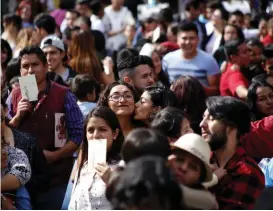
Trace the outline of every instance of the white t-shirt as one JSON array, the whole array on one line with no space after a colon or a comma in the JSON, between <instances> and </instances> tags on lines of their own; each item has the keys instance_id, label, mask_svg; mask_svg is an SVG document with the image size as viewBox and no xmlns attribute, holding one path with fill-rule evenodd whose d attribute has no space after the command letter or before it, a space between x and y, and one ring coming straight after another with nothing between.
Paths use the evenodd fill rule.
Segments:
<instances>
[{"instance_id":1,"label":"white t-shirt","mask_svg":"<svg viewBox=\"0 0 273 211\"><path fill-rule=\"evenodd\" d=\"M135 21L132 14L126 7L122 7L119 11L115 11L113 10L111 5L110 5L106 7L104 11L110 22L110 31L112 31L116 32L121 30L125 28L127 24L128 25L134 25L135 23ZM122 46L122 44L126 43L126 37L121 33L118 34L110 37L108 37L106 47L107 45L107 49L115 50L119 50L120 46Z\"/></svg>"},{"instance_id":2,"label":"white t-shirt","mask_svg":"<svg viewBox=\"0 0 273 211\"><path fill-rule=\"evenodd\" d=\"M212 54L219 48L222 37L222 35L220 34L213 33L211 37L206 45L205 49L207 53Z\"/></svg>"},{"instance_id":3,"label":"white t-shirt","mask_svg":"<svg viewBox=\"0 0 273 211\"><path fill-rule=\"evenodd\" d=\"M90 18L91 22L91 29L93 30L97 30L103 33L104 35L106 31L105 28L105 27L101 19L97 16L93 14L92 14Z\"/></svg>"}]
</instances>

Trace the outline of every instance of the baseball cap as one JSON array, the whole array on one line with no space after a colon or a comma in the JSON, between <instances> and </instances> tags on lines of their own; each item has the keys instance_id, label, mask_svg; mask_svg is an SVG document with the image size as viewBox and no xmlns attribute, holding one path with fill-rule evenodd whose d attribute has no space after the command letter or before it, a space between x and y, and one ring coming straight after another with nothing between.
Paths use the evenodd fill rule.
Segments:
<instances>
[{"instance_id":1,"label":"baseball cap","mask_svg":"<svg viewBox=\"0 0 273 211\"><path fill-rule=\"evenodd\" d=\"M206 178L204 182L208 182L212 180L213 178L213 174L211 169L209 165L210 161L211 150L210 147L206 141L199 135L192 133L188 133L190 134L186 134L181 137L174 143L172 145L173 148L185 151L193 155L203 162L205 166L207 175L206 174Z\"/></svg>"},{"instance_id":2,"label":"baseball cap","mask_svg":"<svg viewBox=\"0 0 273 211\"><path fill-rule=\"evenodd\" d=\"M46 47L53 46L61 50L61 51L65 51L65 47L63 41L56 36L53 36L51 35L46 37L41 41L40 48L43 49Z\"/></svg>"}]
</instances>

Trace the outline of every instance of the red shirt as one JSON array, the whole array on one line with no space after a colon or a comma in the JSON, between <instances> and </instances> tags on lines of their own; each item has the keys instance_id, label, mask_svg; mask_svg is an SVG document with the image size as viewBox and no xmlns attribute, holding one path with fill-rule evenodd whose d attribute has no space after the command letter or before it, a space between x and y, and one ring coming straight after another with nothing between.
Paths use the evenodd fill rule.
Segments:
<instances>
[{"instance_id":1,"label":"red shirt","mask_svg":"<svg viewBox=\"0 0 273 211\"><path fill-rule=\"evenodd\" d=\"M271 36L267 35L267 36L263 38L261 42L262 42L264 46L265 46L269 44L273 44L273 38Z\"/></svg>"},{"instance_id":2,"label":"red shirt","mask_svg":"<svg viewBox=\"0 0 273 211\"><path fill-rule=\"evenodd\" d=\"M256 200L260 195L265 186L265 181L264 176L262 172L255 161L247 155L244 149L240 145L233 156L228 162L224 168L227 170L227 174L220 180L216 186L210 188L210 191L215 194L219 207L219 209L235 210L244 209L253 209L254 204ZM212 159L216 157L214 155Z\"/></svg>"},{"instance_id":3,"label":"red shirt","mask_svg":"<svg viewBox=\"0 0 273 211\"><path fill-rule=\"evenodd\" d=\"M223 96L229 96L238 97L236 93L236 88L239 86L244 86L247 88L249 84L247 78L243 75L239 69L237 70L231 70L231 68L233 64L229 63L228 64L225 72L222 73L220 81L220 94Z\"/></svg>"},{"instance_id":4,"label":"red shirt","mask_svg":"<svg viewBox=\"0 0 273 211\"><path fill-rule=\"evenodd\" d=\"M269 158L273 157L273 115L266 117L261 120L257 121L251 123L251 128L250 132L243 137L241 139L240 143L244 148L249 156L258 160L260 160L264 158Z\"/></svg>"}]
</instances>

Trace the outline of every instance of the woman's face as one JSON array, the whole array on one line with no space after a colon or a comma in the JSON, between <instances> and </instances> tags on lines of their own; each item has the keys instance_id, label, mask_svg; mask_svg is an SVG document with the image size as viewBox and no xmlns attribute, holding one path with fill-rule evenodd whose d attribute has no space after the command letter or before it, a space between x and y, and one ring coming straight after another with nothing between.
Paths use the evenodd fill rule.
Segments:
<instances>
[{"instance_id":1,"label":"woman's face","mask_svg":"<svg viewBox=\"0 0 273 211\"><path fill-rule=\"evenodd\" d=\"M216 9L213 13L211 17L212 24L215 26L220 26L224 24L222 17L222 14L220 10L218 9Z\"/></svg>"},{"instance_id":2,"label":"woman's face","mask_svg":"<svg viewBox=\"0 0 273 211\"><path fill-rule=\"evenodd\" d=\"M173 170L175 174L176 178L180 184L191 187L191 186L196 185L200 183L200 179L202 166L203 165L201 161L198 158L191 154L183 150L177 150L170 156L174 158L170 161L170 165Z\"/></svg>"},{"instance_id":3,"label":"woman's face","mask_svg":"<svg viewBox=\"0 0 273 211\"><path fill-rule=\"evenodd\" d=\"M27 4L27 5L24 6L21 10L21 14L20 15L22 19L22 20L26 21L30 21L29 20L31 16L31 6Z\"/></svg>"},{"instance_id":4,"label":"woman's face","mask_svg":"<svg viewBox=\"0 0 273 211\"><path fill-rule=\"evenodd\" d=\"M257 98L256 102L256 106L259 112L266 116L273 115L273 90L269 87L258 87L256 91Z\"/></svg>"},{"instance_id":5,"label":"woman's face","mask_svg":"<svg viewBox=\"0 0 273 211\"><path fill-rule=\"evenodd\" d=\"M113 131L112 129L107 123L104 119L97 117L91 117L88 122L86 130L86 134L87 140L100 139L107 139L107 152L112 147L113 141L114 140L115 140L117 136L119 131Z\"/></svg>"},{"instance_id":6,"label":"woman's face","mask_svg":"<svg viewBox=\"0 0 273 211\"><path fill-rule=\"evenodd\" d=\"M238 36L236 28L233 27L228 25L228 26L225 27L224 32L224 40L226 41L233 40L238 38Z\"/></svg>"},{"instance_id":7,"label":"woman's face","mask_svg":"<svg viewBox=\"0 0 273 211\"><path fill-rule=\"evenodd\" d=\"M193 133L193 131L190 125L190 123L188 119L186 118L184 118L181 125L181 136L182 136L189 133Z\"/></svg>"},{"instance_id":8,"label":"woman's face","mask_svg":"<svg viewBox=\"0 0 273 211\"><path fill-rule=\"evenodd\" d=\"M161 71L161 66L162 68L161 64L161 60L159 56L156 52L153 52L152 55L152 60L155 67L155 73L156 75L160 73Z\"/></svg>"},{"instance_id":9,"label":"woman's face","mask_svg":"<svg viewBox=\"0 0 273 211\"><path fill-rule=\"evenodd\" d=\"M110 92L108 102L109 108L118 116L130 116L134 113L135 107L135 102L133 94L129 88L127 86L123 85L118 85L114 87L113 87Z\"/></svg>"},{"instance_id":10,"label":"woman's face","mask_svg":"<svg viewBox=\"0 0 273 211\"><path fill-rule=\"evenodd\" d=\"M142 95L139 101L135 105L135 114L134 119L139 120L148 120L150 117L153 111L153 105L150 94L146 91L142 94Z\"/></svg>"},{"instance_id":11,"label":"woman's face","mask_svg":"<svg viewBox=\"0 0 273 211\"><path fill-rule=\"evenodd\" d=\"M258 27L260 32L260 35L265 36L266 36L268 32L267 21L263 20L261 20Z\"/></svg>"}]
</instances>

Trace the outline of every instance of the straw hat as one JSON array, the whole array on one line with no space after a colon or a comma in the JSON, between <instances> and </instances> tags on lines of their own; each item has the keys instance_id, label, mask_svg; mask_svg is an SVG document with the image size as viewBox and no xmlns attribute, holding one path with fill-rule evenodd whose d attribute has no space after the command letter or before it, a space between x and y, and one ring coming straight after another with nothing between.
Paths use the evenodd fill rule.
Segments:
<instances>
[{"instance_id":1,"label":"straw hat","mask_svg":"<svg viewBox=\"0 0 273 211\"><path fill-rule=\"evenodd\" d=\"M209 164L211 152L210 148L207 142L199 135L193 133L189 133L184 135L177 140L172 146L175 149L183 150L193 155L199 159L204 163L206 170L207 174L204 182L207 182L212 180L213 176L213 174Z\"/></svg>"}]
</instances>

